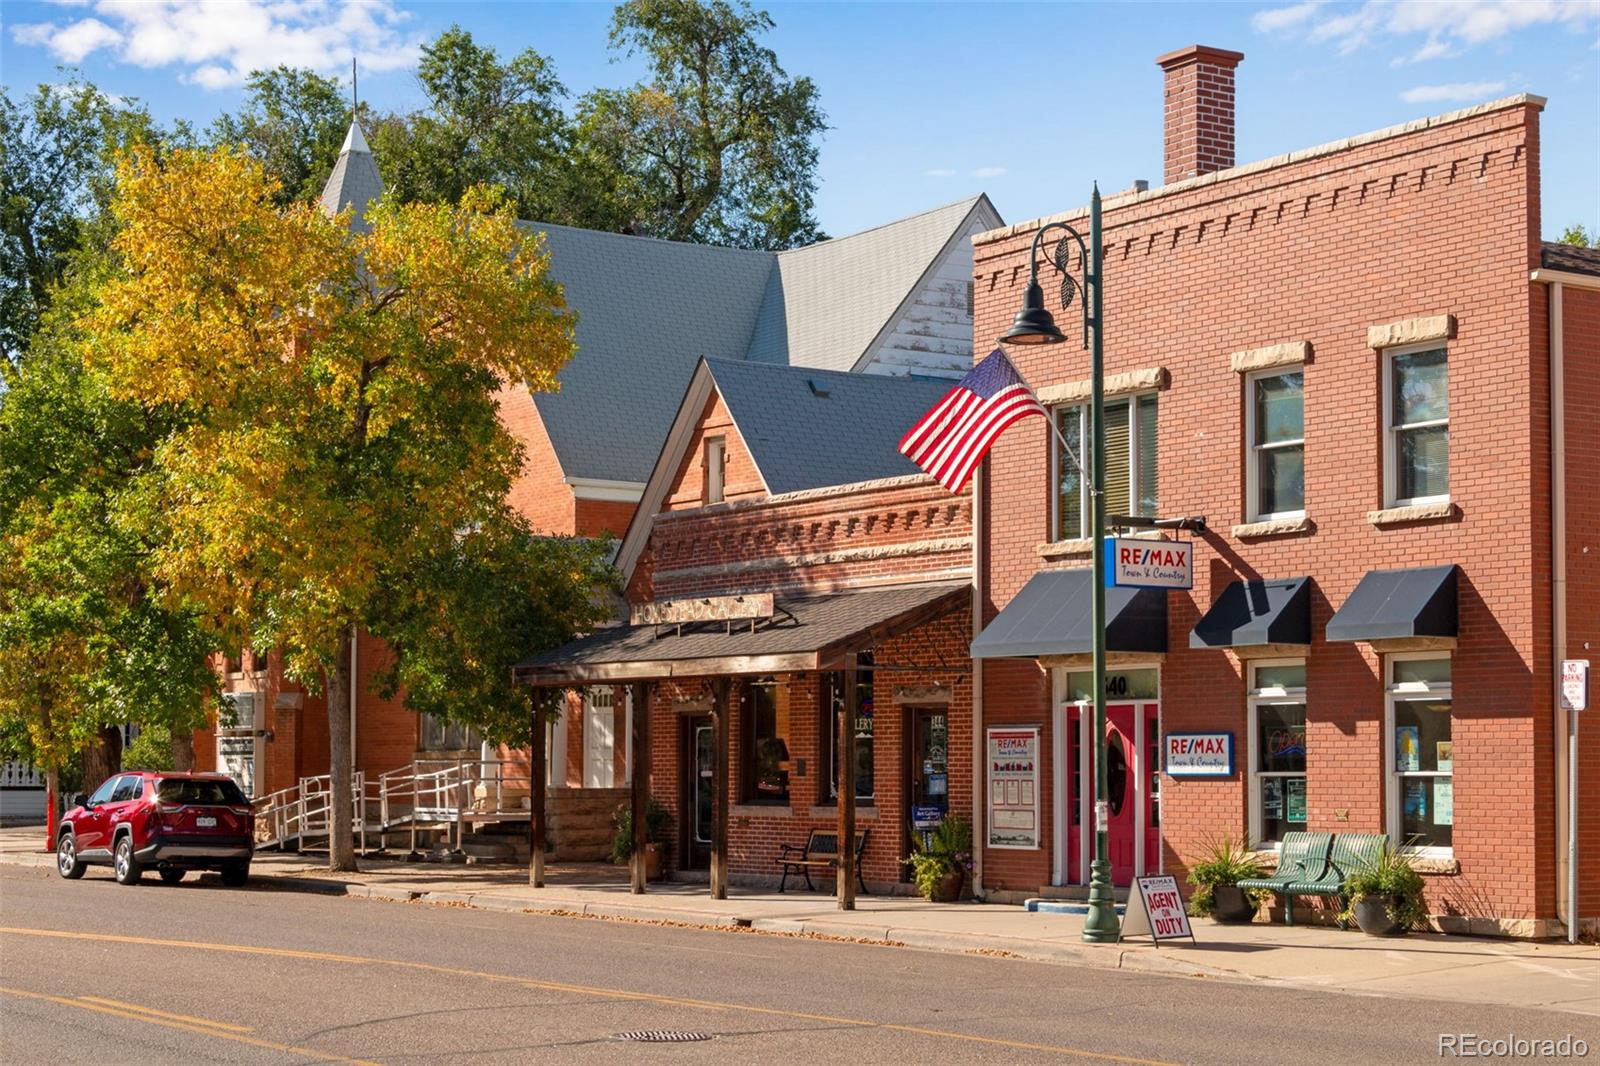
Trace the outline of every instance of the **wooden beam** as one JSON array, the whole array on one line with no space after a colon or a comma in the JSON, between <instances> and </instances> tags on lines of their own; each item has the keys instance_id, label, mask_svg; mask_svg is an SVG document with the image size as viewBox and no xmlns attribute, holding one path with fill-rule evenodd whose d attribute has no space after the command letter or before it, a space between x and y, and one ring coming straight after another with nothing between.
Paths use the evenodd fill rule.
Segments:
<instances>
[{"instance_id":1,"label":"wooden beam","mask_svg":"<svg viewBox=\"0 0 1600 1066\"><path fill-rule=\"evenodd\" d=\"M837 721L837 829L838 837L837 896L839 910L854 910L856 901L855 866L856 787L855 774L855 727L858 710L857 685L857 654L852 652L847 655L842 682L844 693L843 705Z\"/></svg>"},{"instance_id":2,"label":"wooden beam","mask_svg":"<svg viewBox=\"0 0 1600 1066\"><path fill-rule=\"evenodd\" d=\"M536 888L544 887L546 838L547 831L545 814L546 794L546 743L545 700L537 692L533 701L534 706L530 736L530 849L529 884ZM562 692L555 698L564 701L565 697Z\"/></svg>"},{"instance_id":3,"label":"wooden beam","mask_svg":"<svg viewBox=\"0 0 1600 1066\"><path fill-rule=\"evenodd\" d=\"M649 779L649 758L648 733L650 713L650 683L638 682L631 686L632 700L631 724L628 754L631 766L630 791L633 843L631 875L631 892L636 895L645 893L646 877L647 812Z\"/></svg>"},{"instance_id":4,"label":"wooden beam","mask_svg":"<svg viewBox=\"0 0 1600 1066\"><path fill-rule=\"evenodd\" d=\"M729 677L718 677L713 681L714 699L714 790L710 895L714 900L727 899L727 886L730 756L730 726L738 710L732 695L732 683Z\"/></svg>"}]
</instances>

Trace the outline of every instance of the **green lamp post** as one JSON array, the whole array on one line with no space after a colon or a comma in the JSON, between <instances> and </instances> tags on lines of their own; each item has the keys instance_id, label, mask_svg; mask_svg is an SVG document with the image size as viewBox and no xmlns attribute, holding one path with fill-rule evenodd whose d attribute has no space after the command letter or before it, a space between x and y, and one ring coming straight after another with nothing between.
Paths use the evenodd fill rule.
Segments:
<instances>
[{"instance_id":1,"label":"green lamp post","mask_svg":"<svg viewBox=\"0 0 1600 1066\"><path fill-rule=\"evenodd\" d=\"M1040 251L1047 234L1061 233L1048 262L1061 277L1059 304L1064 311L1077 296L1083 318L1083 346L1091 349L1091 404L1090 471L1083 471L1091 494L1092 599L1095 783L1095 850L1091 868L1088 913L1081 937L1092 943L1115 942L1119 935L1108 853L1108 803L1106 715L1105 561L1104 434L1101 199L1096 182L1091 198L1089 244L1072 226L1058 222L1045 225L1035 233L1030 256L1030 274L1023 305L1010 328L999 338L1003 343L1032 345L1055 344L1066 341L1047 306L1038 280ZM1077 251L1078 271L1070 269L1073 249Z\"/></svg>"}]
</instances>

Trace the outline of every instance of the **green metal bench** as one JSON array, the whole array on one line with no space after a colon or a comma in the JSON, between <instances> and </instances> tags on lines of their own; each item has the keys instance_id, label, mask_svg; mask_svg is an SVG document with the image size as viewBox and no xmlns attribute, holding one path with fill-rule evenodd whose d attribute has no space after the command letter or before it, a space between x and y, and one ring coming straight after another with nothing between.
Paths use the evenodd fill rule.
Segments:
<instances>
[{"instance_id":1,"label":"green metal bench","mask_svg":"<svg viewBox=\"0 0 1600 1066\"><path fill-rule=\"evenodd\" d=\"M1337 899L1341 912L1346 904L1344 885L1351 874L1375 865L1389 841L1386 834L1341 833L1335 837L1327 866L1320 877L1293 880L1280 890L1285 899L1286 921L1292 925L1292 897L1298 895L1328 896ZM1347 924L1341 920L1337 922L1341 930Z\"/></svg>"},{"instance_id":2,"label":"green metal bench","mask_svg":"<svg viewBox=\"0 0 1600 1066\"><path fill-rule=\"evenodd\" d=\"M1241 880L1237 885L1242 889L1271 891L1284 897L1285 923L1292 925L1292 900L1287 891L1291 885L1319 883L1327 876L1334 834L1318 832L1290 832L1285 835L1280 848L1277 870L1268 877Z\"/></svg>"}]
</instances>

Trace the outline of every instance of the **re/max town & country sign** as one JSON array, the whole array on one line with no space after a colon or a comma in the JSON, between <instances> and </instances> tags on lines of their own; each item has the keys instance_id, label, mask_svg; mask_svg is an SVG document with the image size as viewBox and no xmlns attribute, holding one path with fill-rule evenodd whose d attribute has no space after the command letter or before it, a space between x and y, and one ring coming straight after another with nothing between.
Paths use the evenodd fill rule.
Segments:
<instances>
[{"instance_id":1,"label":"re/max town & country sign","mask_svg":"<svg viewBox=\"0 0 1600 1066\"><path fill-rule=\"evenodd\" d=\"M1178 589L1192 589L1192 569L1193 545L1191 541L1170 541L1135 538L1107 537L1106 581L1107 587L1140 587Z\"/></svg>"}]
</instances>

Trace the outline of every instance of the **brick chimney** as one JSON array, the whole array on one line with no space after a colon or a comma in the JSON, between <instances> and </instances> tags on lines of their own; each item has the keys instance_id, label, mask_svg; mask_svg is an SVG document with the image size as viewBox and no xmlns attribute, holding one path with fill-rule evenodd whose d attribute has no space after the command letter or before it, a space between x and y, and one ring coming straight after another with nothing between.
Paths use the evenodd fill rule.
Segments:
<instances>
[{"instance_id":1,"label":"brick chimney","mask_svg":"<svg viewBox=\"0 0 1600 1066\"><path fill-rule=\"evenodd\" d=\"M1198 45L1193 45L1158 57L1157 62L1165 73L1164 184L1168 184L1235 166L1235 67L1243 58L1243 53Z\"/></svg>"}]
</instances>

